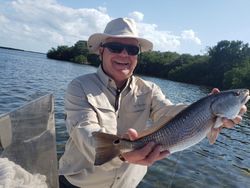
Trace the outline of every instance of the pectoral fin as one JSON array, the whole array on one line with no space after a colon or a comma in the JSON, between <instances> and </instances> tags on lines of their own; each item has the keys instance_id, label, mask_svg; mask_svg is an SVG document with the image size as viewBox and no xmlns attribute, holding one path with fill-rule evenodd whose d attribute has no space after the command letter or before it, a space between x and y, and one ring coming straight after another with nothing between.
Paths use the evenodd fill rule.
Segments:
<instances>
[{"instance_id":1,"label":"pectoral fin","mask_svg":"<svg viewBox=\"0 0 250 188\"><path fill-rule=\"evenodd\" d=\"M208 138L210 144L214 144L218 136L220 131L219 130L219 129L212 128L210 132L207 134L207 138Z\"/></svg>"},{"instance_id":2,"label":"pectoral fin","mask_svg":"<svg viewBox=\"0 0 250 188\"><path fill-rule=\"evenodd\" d=\"M213 128L217 129L215 128L219 128L223 125L222 118L221 117L217 117L217 118L213 127Z\"/></svg>"},{"instance_id":3,"label":"pectoral fin","mask_svg":"<svg viewBox=\"0 0 250 188\"><path fill-rule=\"evenodd\" d=\"M207 135L207 137L209 141L210 144L214 144L216 140L217 139L220 132L220 128L223 124L222 119L221 117L218 117L215 122L213 127L212 127L210 131Z\"/></svg>"}]
</instances>

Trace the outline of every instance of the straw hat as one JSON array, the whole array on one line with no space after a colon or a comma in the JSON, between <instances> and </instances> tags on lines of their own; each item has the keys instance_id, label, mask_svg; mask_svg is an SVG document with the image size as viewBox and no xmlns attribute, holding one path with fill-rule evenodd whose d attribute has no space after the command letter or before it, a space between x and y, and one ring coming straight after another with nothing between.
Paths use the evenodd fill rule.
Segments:
<instances>
[{"instance_id":1,"label":"straw hat","mask_svg":"<svg viewBox=\"0 0 250 188\"><path fill-rule=\"evenodd\" d=\"M141 52L144 52L152 50L153 46L152 42L146 39L138 37L138 33L137 31L136 24L133 19L125 18L118 18L109 22L106 27L103 33L96 33L90 36L88 40L88 47L91 53L99 54L99 50L100 44L104 42L106 39L111 37L114 38L134 38L138 40L141 48Z\"/></svg>"}]
</instances>

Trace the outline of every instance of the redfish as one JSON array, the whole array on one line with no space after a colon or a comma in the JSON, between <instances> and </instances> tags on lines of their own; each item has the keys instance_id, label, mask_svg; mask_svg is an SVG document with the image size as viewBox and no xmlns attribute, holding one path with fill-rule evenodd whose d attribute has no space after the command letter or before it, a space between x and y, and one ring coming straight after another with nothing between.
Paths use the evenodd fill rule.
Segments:
<instances>
[{"instance_id":1,"label":"redfish","mask_svg":"<svg viewBox=\"0 0 250 188\"><path fill-rule=\"evenodd\" d=\"M198 143L207 136L212 145L216 140L219 132L214 130L222 126L222 118L233 119L238 115L242 106L245 105L250 98L248 89L235 89L233 90L229 90L209 95L193 103L179 113L169 121L156 129L149 130L147 134L140 137L137 140L131 141L127 139L121 138L115 135L98 132L93 132L92 135L94 138L96 147L95 149L96 153L95 158L95 165L101 165L111 160L122 153L142 148L149 142L153 142L158 145L161 145L161 151L168 150L171 154L188 148Z\"/></svg>"}]
</instances>

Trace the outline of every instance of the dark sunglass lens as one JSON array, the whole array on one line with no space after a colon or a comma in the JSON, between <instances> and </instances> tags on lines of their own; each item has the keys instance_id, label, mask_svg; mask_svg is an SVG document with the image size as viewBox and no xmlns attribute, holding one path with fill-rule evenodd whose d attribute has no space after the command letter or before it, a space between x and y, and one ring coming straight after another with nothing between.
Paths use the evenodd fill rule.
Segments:
<instances>
[{"instance_id":1,"label":"dark sunglass lens","mask_svg":"<svg viewBox=\"0 0 250 188\"><path fill-rule=\"evenodd\" d=\"M113 53L121 53L125 48L126 50L129 56L130 55L137 55L139 52L139 47L134 45L128 45L120 43L110 42L111 43L106 43L102 45L103 47L108 48L109 51Z\"/></svg>"},{"instance_id":2,"label":"dark sunglass lens","mask_svg":"<svg viewBox=\"0 0 250 188\"><path fill-rule=\"evenodd\" d=\"M128 45L126 48L127 51L129 55L137 55L139 52L139 47L132 45Z\"/></svg>"},{"instance_id":3,"label":"dark sunglass lens","mask_svg":"<svg viewBox=\"0 0 250 188\"><path fill-rule=\"evenodd\" d=\"M124 48L121 44L117 43L106 43L105 45L104 43L104 47L108 48L110 52L115 53L121 53L122 52Z\"/></svg>"}]
</instances>

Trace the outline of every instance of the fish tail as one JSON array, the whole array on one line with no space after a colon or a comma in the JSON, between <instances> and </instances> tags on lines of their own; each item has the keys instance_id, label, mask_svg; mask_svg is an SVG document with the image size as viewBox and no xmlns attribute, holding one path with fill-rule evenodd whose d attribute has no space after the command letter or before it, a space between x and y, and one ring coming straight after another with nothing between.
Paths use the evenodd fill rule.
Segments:
<instances>
[{"instance_id":1,"label":"fish tail","mask_svg":"<svg viewBox=\"0 0 250 188\"><path fill-rule=\"evenodd\" d=\"M110 134L99 132L93 132L92 135L94 137L95 143L96 148L95 149L96 152L94 165L101 165L111 160L120 154L120 149L114 144L117 140L119 143L120 138L118 136Z\"/></svg>"}]
</instances>

